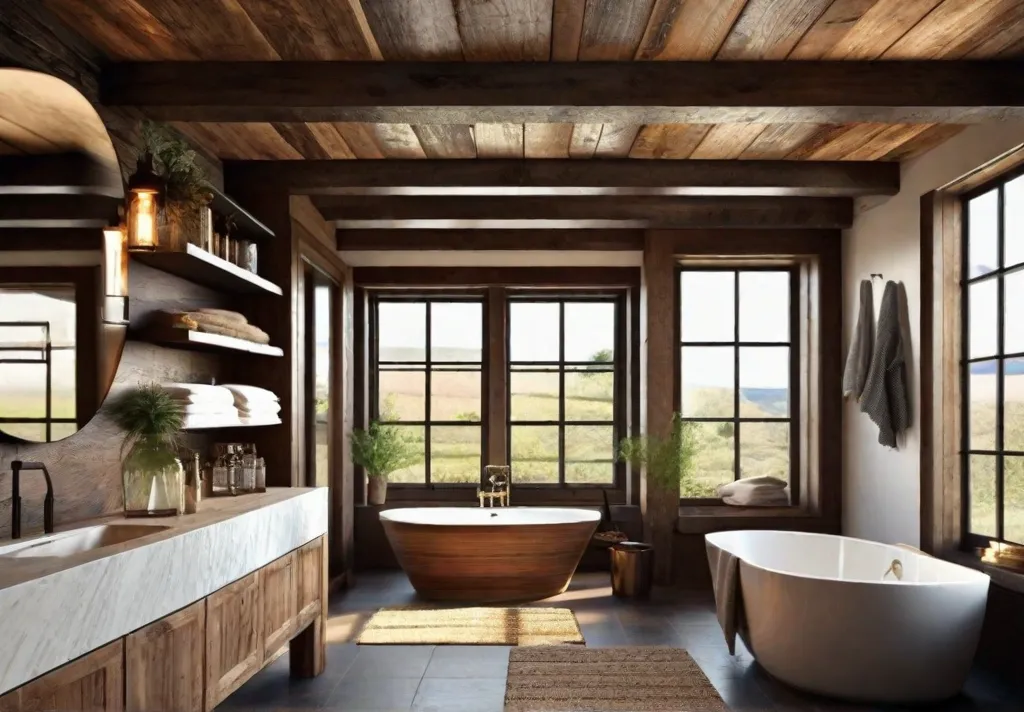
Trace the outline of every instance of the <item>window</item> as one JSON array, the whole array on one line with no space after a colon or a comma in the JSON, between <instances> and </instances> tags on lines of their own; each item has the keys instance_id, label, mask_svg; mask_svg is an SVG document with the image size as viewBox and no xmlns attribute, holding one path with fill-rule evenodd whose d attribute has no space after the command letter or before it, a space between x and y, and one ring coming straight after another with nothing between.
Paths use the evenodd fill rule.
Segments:
<instances>
[{"instance_id":1,"label":"window","mask_svg":"<svg viewBox=\"0 0 1024 712\"><path fill-rule=\"evenodd\" d=\"M332 409L334 397L332 390L333 378L332 367L337 356L336 337L332 322L336 317L336 305L339 295L338 287L331 279L308 263L304 265L305 275L305 315L306 363L311 365L306 370L306 472L305 482L311 486L332 486L331 469L337 454L334 449L332 422Z\"/></svg>"},{"instance_id":2,"label":"window","mask_svg":"<svg viewBox=\"0 0 1024 712\"><path fill-rule=\"evenodd\" d=\"M390 482L398 484L478 484L482 467L483 300L479 297L390 297L381 295L374 299L373 417L385 423L395 424L422 455L418 462L391 475Z\"/></svg>"},{"instance_id":3,"label":"window","mask_svg":"<svg viewBox=\"0 0 1024 712\"><path fill-rule=\"evenodd\" d=\"M1018 172L964 196L963 282L962 301L964 330L961 381L963 403L962 472L963 530L967 544L980 544L992 539L1024 543L1024 177Z\"/></svg>"},{"instance_id":4,"label":"window","mask_svg":"<svg viewBox=\"0 0 1024 712\"><path fill-rule=\"evenodd\" d=\"M624 378L624 341L620 329L625 298L613 296L574 296L561 298L513 295L508 300L508 440L513 479L516 483L563 485L614 485L621 466L616 463L617 441L624 435L624 399L619 396Z\"/></svg>"},{"instance_id":5,"label":"window","mask_svg":"<svg viewBox=\"0 0 1024 712\"><path fill-rule=\"evenodd\" d=\"M791 482L791 499L795 499L797 420L793 404L798 402L798 349L793 348L795 320L792 316L797 280L796 272L788 268L681 268L678 283L680 345L678 407L684 421L695 423L698 447L695 477L681 487L681 498L713 498L719 485L742 478L769 475Z\"/></svg>"}]
</instances>

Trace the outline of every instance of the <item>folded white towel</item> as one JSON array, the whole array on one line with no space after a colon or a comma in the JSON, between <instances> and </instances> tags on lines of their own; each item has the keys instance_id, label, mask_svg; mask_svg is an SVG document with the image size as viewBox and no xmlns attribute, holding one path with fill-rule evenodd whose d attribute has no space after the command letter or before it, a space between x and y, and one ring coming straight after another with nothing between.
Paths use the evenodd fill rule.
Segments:
<instances>
[{"instance_id":1,"label":"folded white towel","mask_svg":"<svg viewBox=\"0 0 1024 712\"><path fill-rule=\"evenodd\" d=\"M235 405L249 407L250 404L258 404L271 403L279 401L278 396L269 390L253 386L234 384L224 384L223 387L232 393Z\"/></svg>"},{"instance_id":2,"label":"folded white towel","mask_svg":"<svg viewBox=\"0 0 1024 712\"><path fill-rule=\"evenodd\" d=\"M725 504L737 506L785 506L790 505L788 487L784 481L773 477L766 476L739 480L719 486L717 490Z\"/></svg>"},{"instance_id":3,"label":"folded white towel","mask_svg":"<svg viewBox=\"0 0 1024 712\"><path fill-rule=\"evenodd\" d=\"M237 406L237 411L240 416L267 415L277 415L281 410L280 402L258 403L249 402L248 404Z\"/></svg>"},{"instance_id":4,"label":"folded white towel","mask_svg":"<svg viewBox=\"0 0 1024 712\"><path fill-rule=\"evenodd\" d=\"M180 406L183 414L188 415L208 415L212 416L219 415L224 415L228 417L237 417L238 412L232 403L227 405L215 403L188 403L179 401Z\"/></svg>"},{"instance_id":5,"label":"folded white towel","mask_svg":"<svg viewBox=\"0 0 1024 712\"><path fill-rule=\"evenodd\" d=\"M170 383L161 387L176 399L186 403L201 404L222 404L230 407L234 402L234 395L224 387L206 384Z\"/></svg>"}]
</instances>

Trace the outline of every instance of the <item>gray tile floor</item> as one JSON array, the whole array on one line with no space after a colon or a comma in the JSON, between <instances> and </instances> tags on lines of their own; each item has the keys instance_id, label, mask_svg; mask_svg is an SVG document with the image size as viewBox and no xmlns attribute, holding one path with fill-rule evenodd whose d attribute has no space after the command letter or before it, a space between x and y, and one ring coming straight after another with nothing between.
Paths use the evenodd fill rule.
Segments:
<instances>
[{"instance_id":1,"label":"gray tile floor","mask_svg":"<svg viewBox=\"0 0 1024 712\"><path fill-rule=\"evenodd\" d=\"M414 602L416 597L404 573L360 574L356 586L331 600L328 634L329 647L326 673L313 680L290 680L286 655L268 667L217 708L226 710L335 710L339 712L501 712L509 647L500 646L357 646L352 642L367 619L380 607ZM711 596L675 590L658 590L649 602L625 602L612 598L607 574L579 573L564 594L533 605L570 607L576 613L588 646L641 645L669 645L687 649L734 712L902 712L902 708L882 708L831 701L797 692L773 680L756 664L740 642L736 657L729 656L716 620ZM959 697L927 710L938 712L1007 712L1024 710L1024 694L977 670Z\"/></svg>"}]
</instances>

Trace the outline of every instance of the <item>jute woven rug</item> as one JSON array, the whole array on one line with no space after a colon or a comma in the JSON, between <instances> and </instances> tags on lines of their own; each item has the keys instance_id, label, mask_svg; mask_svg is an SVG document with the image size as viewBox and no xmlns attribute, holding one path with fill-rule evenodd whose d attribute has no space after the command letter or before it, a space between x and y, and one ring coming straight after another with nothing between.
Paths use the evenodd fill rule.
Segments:
<instances>
[{"instance_id":1,"label":"jute woven rug","mask_svg":"<svg viewBox=\"0 0 1024 712\"><path fill-rule=\"evenodd\" d=\"M357 640L359 644L513 645L536 646L585 643L579 625L572 611L565 608L523 608L474 607L440 609L418 608L384 608L377 612L367 623Z\"/></svg>"},{"instance_id":2,"label":"jute woven rug","mask_svg":"<svg viewBox=\"0 0 1024 712\"><path fill-rule=\"evenodd\" d=\"M538 648L519 648L511 650L505 696L505 712L610 712L615 711L728 712L728 708L696 663L685 650L659 647L585 648L560 646Z\"/></svg>"}]
</instances>

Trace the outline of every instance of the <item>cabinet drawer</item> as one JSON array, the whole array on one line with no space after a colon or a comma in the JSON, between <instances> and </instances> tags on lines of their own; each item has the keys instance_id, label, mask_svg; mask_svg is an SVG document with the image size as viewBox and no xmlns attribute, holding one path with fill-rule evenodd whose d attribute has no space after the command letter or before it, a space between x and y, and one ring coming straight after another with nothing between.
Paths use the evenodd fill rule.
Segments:
<instances>
[{"instance_id":1,"label":"cabinet drawer","mask_svg":"<svg viewBox=\"0 0 1024 712\"><path fill-rule=\"evenodd\" d=\"M211 710L261 668L263 663L262 607L260 603L260 570L214 593L207 598L206 631L206 709Z\"/></svg>"}]
</instances>

